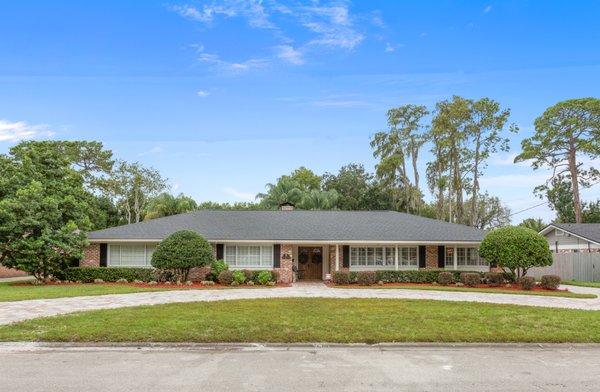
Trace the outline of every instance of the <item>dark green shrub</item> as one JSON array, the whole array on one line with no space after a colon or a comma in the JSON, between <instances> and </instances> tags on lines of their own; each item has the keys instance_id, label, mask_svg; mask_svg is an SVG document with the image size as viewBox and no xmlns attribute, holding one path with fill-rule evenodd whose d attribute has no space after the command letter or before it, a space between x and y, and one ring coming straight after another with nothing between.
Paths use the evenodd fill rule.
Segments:
<instances>
[{"instance_id":1,"label":"dark green shrub","mask_svg":"<svg viewBox=\"0 0 600 392\"><path fill-rule=\"evenodd\" d=\"M211 263L211 274L212 278L214 281L218 281L218 277L220 274L222 272L229 269L229 266L222 260L216 260Z\"/></svg>"},{"instance_id":2,"label":"dark green shrub","mask_svg":"<svg viewBox=\"0 0 600 392\"><path fill-rule=\"evenodd\" d=\"M541 278L540 284L542 288L550 290L554 290L558 289L559 285L560 285L561 279L559 276L555 275L543 275Z\"/></svg>"},{"instance_id":3,"label":"dark green shrub","mask_svg":"<svg viewBox=\"0 0 600 392\"><path fill-rule=\"evenodd\" d=\"M452 273L450 272L439 272L437 281L440 285L444 285L445 286L453 283L454 281L454 277Z\"/></svg>"},{"instance_id":4,"label":"dark green shrub","mask_svg":"<svg viewBox=\"0 0 600 392\"><path fill-rule=\"evenodd\" d=\"M269 282L272 281L272 275L271 271L263 270L258 273L257 279L257 283L262 284L260 285L265 285Z\"/></svg>"},{"instance_id":5,"label":"dark green shrub","mask_svg":"<svg viewBox=\"0 0 600 392\"><path fill-rule=\"evenodd\" d=\"M477 286L481 281L481 277L479 273L462 272L460 275L460 282L466 286L473 287Z\"/></svg>"},{"instance_id":6,"label":"dark green shrub","mask_svg":"<svg viewBox=\"0 0 600 392\"><path fill-rule=\"evenodd\" d=\"M519 284L522 286L523 290L532 290L535 285L535 278L527 276L523 277L522 276L519 280Z\"/></svg>"},{"instance_id":7,"label":"dark green shrub","mask_svg":"<svg viewBox=\"0 0 600 392\"><path fill-rule=\"evenodd\" d=\"M271 270L272 280L274 282L278 282L279 280L280 275L278 271L274 270Z\"/></svg>"},{"instance_id":8,"label":"dark green shrub","mask_svg":"<svg viewBox=\"0 0 600 392\"><path fill-rule=\"evenodd\" d=\"M239 284L243 284L246 280L246 276L243 271L239 270L237 270L232 272L233 281L237 283L239 286Z\"/></svg>"},{"instance_id":9,"label":"dark green shrub","mask_svg":"<svg viewBox=\"0 0 600 392\"><path fill-rule=\"evenodd\" d=\"M524 227L503 227L491 231L485 237L481 244L479 251L480 255L486 259L490 264L494 264L508 271L515 279L525 275L528 269L532 267L540 267L552 265L552 255L546 238L532 230Z\"/></svg>"},{"instance_id":10,"label":"dark green shrub","mask_svg":"<svg viewBox=\"0 0 600 392\"><path fill-rule=\"evenodd\" d=\"M223 285L230 285L234 281L233 272L229 270L223 270L218 276L218 282Z\"/></svg>"},{"instance_id":11,"label":"dark green shrub","mask_svg":"<svg viewBox=\"0 0 600 392\"><path fill-rule=\"evenodd\" d=\"M451 273L454 281L460 281L460 277L461 271L449 271L441 269L428 269L426 270L380 270L376 271L376 281L381 281L385 283L431 283L438 282L438 277L440 273ZM356 272L350 272L350 282L356 281L352 274L355 276ZM481 275L479 272L472 272L475 273ZM468 273L472 271L464 271Z\"/></svg>"},{"instance_id":12,"label":"dark green shrub","mask_svg":"<svg viewBox=\"0 0 600 392\"><path fill-rule=\"evenodd\" d=\"M153 267L163 270L171 270L178 274L180 281L186 281L191 268L196 267L202 267L213 262L214 258L211 245L201 236L195 232L190 230L182 230L169 235L167 238L160 242L153 253L151 262Z\"/></svg>"},{"instance_id":13,"label":"dark green shrub","mask_svg":"<svg viewBox=\"0 0 600 392\"><path fill-rule=\"evenodd\" d=\"M373 271L359 271L357 274L357 282L359 285L368 286L372 285L377 281L376 278L376 273Z\"/></svg>"},{"instance_id":14,"label":"dark green shrub","mask_svg":"<svg viewBox=\"0 0 600 392\"><path fill-rule=\"evenodd\" d=\"M347 285L350 283L349 274L347 271L337 271L333 273L332 278L333 283L337 285Z\"/></svg>"},{"instance_id":15,"label":"dark green shrub","mask_svg":"<svg viewBox=\"0 0 600 392\"><path fill-rule=\"evenodd\" d=\"M504 274L500 272L488 272L484 274L484 277L487 283L491 286L496 287L502 285L504 282Z\"/></svg>"},{"instance_id":16,"label":"dark green shrub","mask_svg":"<svg viewBox=\"0 0 600 392\"><path fill-rule=\"evenodd\" d=\"M129 281L139 280L141 281L148 282L156 279L156 272L153 268L119 267L72 267L66 269L64 273L65 276L65 280L74 281L80 281L86 283L90 283L97 279L101 279L106 282L115 282L120 279L125 279Z\"/></svg>"}]
</instances>

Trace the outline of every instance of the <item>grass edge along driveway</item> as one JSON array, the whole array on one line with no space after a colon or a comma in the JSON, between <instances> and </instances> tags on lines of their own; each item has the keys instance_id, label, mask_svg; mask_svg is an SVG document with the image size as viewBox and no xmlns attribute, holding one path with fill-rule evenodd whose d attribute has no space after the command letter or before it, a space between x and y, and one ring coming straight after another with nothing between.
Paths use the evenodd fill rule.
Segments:
<instances>
[{"instance_id":1,"label":"grass edge along driveway","mask_svg":"<svg viewBox=\"0 0 600 392\"><path fill-rule=\"evenodd\" d=\"M147 342L269 342L273 343L316 342L343 343L416 342L600 342L600 313L590 311L476 303L421 300L376 299L273 298L263 299L181 303L91 311L26 321L0 327L0 341Z\"/></svg>"}]
</instances>

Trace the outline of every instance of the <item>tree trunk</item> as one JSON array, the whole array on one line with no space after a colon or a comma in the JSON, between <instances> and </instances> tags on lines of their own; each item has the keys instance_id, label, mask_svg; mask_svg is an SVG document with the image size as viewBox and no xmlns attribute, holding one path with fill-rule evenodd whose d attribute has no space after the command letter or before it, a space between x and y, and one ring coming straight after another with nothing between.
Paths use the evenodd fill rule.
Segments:
<instances>
[{"instance_id":1,"label":"tree trunk","mask_svg":"<svg viewBox=\"0 0 600 392\"><path fill-rule=\"evenodd\" d=\"M573 199L574 210L575 218L576 223L582 223L582 211L579 188L578 179L578 173L576 155L575 141L571 135L569 142L568 162L572 185Z\"/></svg>"},{"instance_id":2,"label":"tree trunk","mask_svg":"<svg viewBox=\"0 0 600 392\"><path fill-rule=\"evenodd\" d=\"M478 181L479 175L478 171L479 167L481 142L480 141L480 135L478 134L476 141L475 156L475 160L473 170L473 179L471 207L471 226L474 226L477 221L477 200L479 188L479 183Z\"/></svg>"}]
</instances>

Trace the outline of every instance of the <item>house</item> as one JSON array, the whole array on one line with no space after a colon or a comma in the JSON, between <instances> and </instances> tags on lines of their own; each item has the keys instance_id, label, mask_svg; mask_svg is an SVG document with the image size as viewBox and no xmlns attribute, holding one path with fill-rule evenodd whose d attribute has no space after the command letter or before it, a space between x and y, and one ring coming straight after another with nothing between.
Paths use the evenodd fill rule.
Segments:
<instances>
[{"instance_id":1,"label":"house","mask_svg":"<svg viewBox=\"0 0 600 392\"><path fill-rule=\"evenodd\" d=\"M585 223L579 224L565 223L561 224L555 223L545 227L540 233L547 238L551 251L558 253L585 252L600 252L600 223Z\"/></svg>"},{"instance_id":2,"label":"house","mask_svg":"<svg viewBox=\"0 0 600 392\"><path fill-rule=\"evenodd\" d=\"M196 231L212 244L217 259L224 259L232 269L273 269L279 272L280 282L291 283L296 272L298 279L327 279L334 271L387 270L439 268L489 271L489 266L478 254L478 247L486 232L475 228L393 211L308 211L294 210L292 205L286 203L279 210L259 211L229 211L203 210L90 232L88 236L90 242L80 266L150 266L151 255L158 243L172 233L184 229Z\"/></svg>"}]
</instances>

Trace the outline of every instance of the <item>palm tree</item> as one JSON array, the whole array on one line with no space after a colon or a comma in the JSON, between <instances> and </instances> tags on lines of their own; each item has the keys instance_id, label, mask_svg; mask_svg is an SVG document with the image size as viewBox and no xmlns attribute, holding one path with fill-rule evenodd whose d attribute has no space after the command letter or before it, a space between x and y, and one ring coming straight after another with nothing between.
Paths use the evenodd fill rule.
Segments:
<instances>
[{"instance_id":1,"label":"palm tree","mask_svg":"<svg viewBox=\"0 0 600 392\"><path fill-rule=\"evenodd\" d=\"M148 220L166 216L174 215L187 212L193 211L198 208L197 203L191 198L180 193L177 197L165 192L150 200L146 209L144 220Z\"/></svg>"},{"instance_id":2,"label":"palm tree","mask_svg":"<svg viewBox=\"0 0 600 392\"><path fill-rule=\"evenodd\" d=\"M534 219L536 218L527 218L520 223L519 226L525 227L533 230L537 232L540 232L547 225L540 218Z\"/></svg>"},{"instance_id":3,"label":"palm tree","mask_svg":"<svg viewBox=\"0 0 600 392\"><path fill-rule=\"evenodd\" d=\"M283 176L275 185L271 183L267 184L267 193L258 193L257 198L261 199L261 204L270 208L276 207L283 203L291 203L296 205L300 203L304 193L296 182L291 179Z\"/></svg>"},{"instance_id":4,"label":"palm tree","mask_svg":"<svg viewBox=\"0 0 600 392\"><path fill-rule=\"evenodd\" d=\"M339 195L336 190L325 191L317 190L312 190L312 191L305 193L301 201L297 206L298 208L306 210L328 210L337 209L337 204L339 199Z\"/></svg>"}]
</instances>

